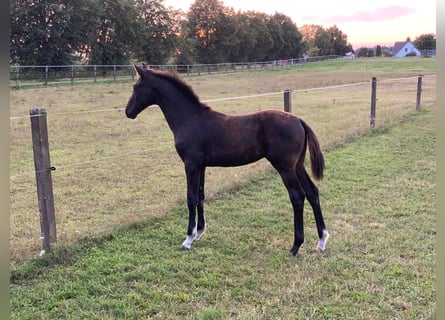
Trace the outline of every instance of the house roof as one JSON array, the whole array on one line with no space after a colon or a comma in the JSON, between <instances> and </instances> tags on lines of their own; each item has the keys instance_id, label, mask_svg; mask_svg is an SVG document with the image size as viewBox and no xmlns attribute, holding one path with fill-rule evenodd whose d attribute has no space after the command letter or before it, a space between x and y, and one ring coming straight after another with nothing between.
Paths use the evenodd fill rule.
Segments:
<instances>
[{"instance_id":1,"label":"house roof","mask_svg":"<svg viewBox=\"0 0 445 320\"><path fill-rule=\"evenodd\" d=\"M395 41L394 46L392 51L393 55L396 55L406 44L407 43L411 41L399 41L401 42L396 42Z\"/></svg>"},{"instance_id":2,"label":"house roof","mask_svg":"<svg viewBox=\"0 0 445 320\"><path fill-rule=\"evenodd\" d=\"M404 48L405 48L407 44L411 44L413 49L411 50L417 53L415 54L420 54L420 51L419 51L411 40L406 40L408 41L404 41L396 42L394 44L394 48L393 46L391 55L395 56Z\"/></svg>"}]
</instances>

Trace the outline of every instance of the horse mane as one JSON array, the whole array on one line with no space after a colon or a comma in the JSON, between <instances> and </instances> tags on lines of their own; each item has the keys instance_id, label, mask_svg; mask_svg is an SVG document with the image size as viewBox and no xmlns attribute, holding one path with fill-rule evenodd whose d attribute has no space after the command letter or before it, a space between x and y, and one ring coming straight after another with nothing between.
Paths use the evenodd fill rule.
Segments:
<instances>
[{"instance_id":1,"label":"horse mane","mask_svg":"<svg viewBox=\"0 0 445 320\"><path fill-rule=\"evenodd\" d=\"M193 90L190 85L188 85L185 81L180 78L178 74L168 71L159 71L151 70L153 74L164 80L168 82L181 92L185 97L201 107L206 109L210 109L210 107L202 103L199 98Z\"/></svg>"}]
</instances>

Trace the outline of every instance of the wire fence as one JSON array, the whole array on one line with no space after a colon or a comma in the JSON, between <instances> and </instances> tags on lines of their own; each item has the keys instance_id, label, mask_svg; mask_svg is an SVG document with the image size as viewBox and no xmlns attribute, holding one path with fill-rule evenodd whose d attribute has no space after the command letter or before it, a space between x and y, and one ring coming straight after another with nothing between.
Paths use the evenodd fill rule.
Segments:
<instances>
[{"instance_id":1,"label":"wire fence","mask_svg":"<svg viewBox=\"0 0 445 320\"><path fill-rule=\"evenodd\" d=\"M161 214L184 199L185 182L182 165L174 149L172 136L158 108L147 109L147 115L135 121L124 121L123 107L84 110L74 109L55 110L47 114L52 163L57 170L53 172L55 205L58 224L58 242L65 243L87 236L94 236L120 225L144 220L146 215ZM355 134L369 129L371 86L370 81L297 90L292 90L293 111L310 123L325 149ZM39 210L36 206L35 176L28 116L18 114L11 117L11 171L10 182L11 216L11 245L13 256L25 255L40 250ZM398 119L415 110L418 76L377 81L377 125ZM259 105L269 109L271 105L283 109L283 90L268 93L202 100L214 104L218 110L228 113L242 113L258 111ZM267 167L267 163L261 161L246 168L208 169L207 193L210 198ZM427 108L435 105L436 75L423 76L422 97L422 107Z\"/></svg>"},{"instance_id":2,"label":"wire fence","mask_svg":"<svg viewBox=\"0 0 445 320\"><path fill-rule=\"evenodd\" d=\"M88 82L99 82L110 81L133 80L136 76L133 65L82 65L38 66L30 66L10 65L10 87L17 88L34 85L69 84ZM235 63L201 64L179 65L150 65L152 69L171 70L189 76L207 74L213 74L239 72L254 70L259 70L288 67L289 66L300 65L304 63L336 59L341 57L333 54L326 56L312 57L260 62Z\"/></svg>"}]
</instances>

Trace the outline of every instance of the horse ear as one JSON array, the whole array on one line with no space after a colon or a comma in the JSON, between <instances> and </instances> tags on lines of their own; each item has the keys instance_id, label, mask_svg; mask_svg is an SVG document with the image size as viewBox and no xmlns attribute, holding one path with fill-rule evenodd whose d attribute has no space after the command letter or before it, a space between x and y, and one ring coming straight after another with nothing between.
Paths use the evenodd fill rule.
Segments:
<instances>
[{"instance_id":1,"label":"horse ear","mask_svg":"<svg viewBox=\"0 0 445 320\"><path fill-rule=\"evenodd\" d=\"M134 68L138 76L142 76L143 72L143 69L142 69L135 64L134 63Z\"/></svg>"},{"instance_id":2,"label":"horse ear","mask_svg":"<svg viewBox=\"0 0 445 320\"><path fill-rule=\"evenodd\" d=\"M144 70L149 70L149 67L144 63L142 63L143 69Z\"/></svg>"}]
</instances>

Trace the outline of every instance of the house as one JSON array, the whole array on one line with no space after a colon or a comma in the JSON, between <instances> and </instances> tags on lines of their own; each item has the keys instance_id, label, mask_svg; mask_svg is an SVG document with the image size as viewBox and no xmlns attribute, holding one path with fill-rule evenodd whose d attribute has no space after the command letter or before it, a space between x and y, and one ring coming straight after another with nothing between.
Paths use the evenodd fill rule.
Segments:
<instances>
[{"instance_id":1,"label":"house","mask_svg":"<svg viewBox=\"0 0 445 320\"><path fill-rule=\"evenodd\" d=\"M407 55L412 56L421 56L421 53L414 45L410 40L406 40L408 41L399 42L395 42L394 46L392 49L392 53L391 51L392 56L401 58L407 56Z\"/></svg>"}]
</instances>

